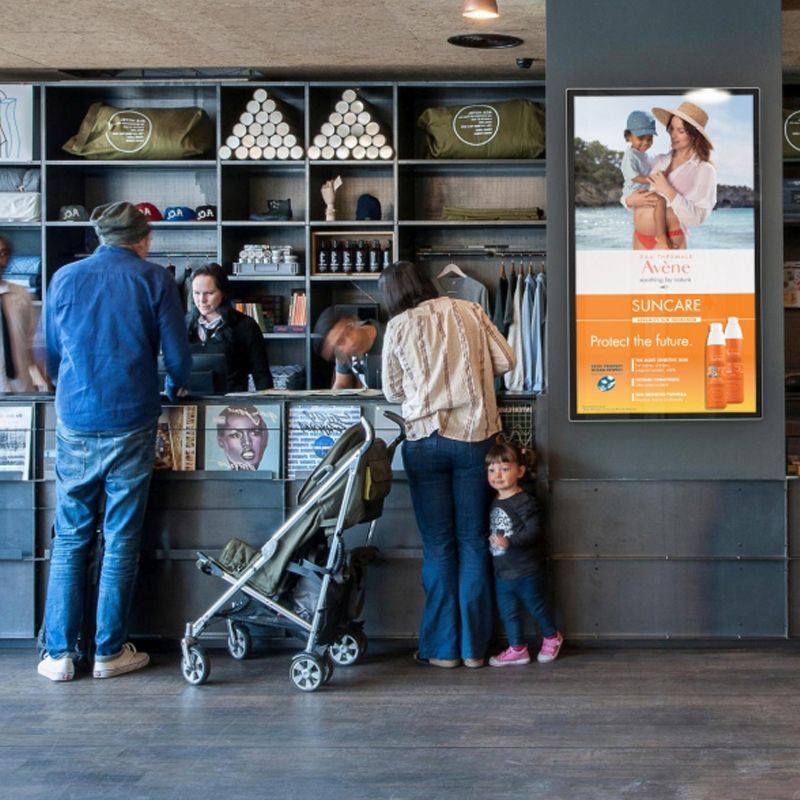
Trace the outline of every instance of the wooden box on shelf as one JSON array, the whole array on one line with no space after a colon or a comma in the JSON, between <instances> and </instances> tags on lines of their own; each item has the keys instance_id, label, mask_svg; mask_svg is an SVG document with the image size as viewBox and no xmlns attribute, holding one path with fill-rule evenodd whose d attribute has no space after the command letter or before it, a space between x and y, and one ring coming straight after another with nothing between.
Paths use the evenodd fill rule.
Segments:
<instances>
[{"instance_id":1,"label":"wooden box on shelf","mask_svg":"<svg viewBox=\"0 0 800 800\"><path fill-rule=\"evenodd\" d=\"M395 237L393 231L373 228L369 230L354 231L346 230L312 231L312 247L311 276L321 278L340 279L344 278L363 280L378 279L383 267L395 261ZM320 251L324 249L330 254L334 242L338 245L339 255L337 271L333 272L329 263L326 271L320 271ZM357 263L356 251L360 242L364 242L363 271ZM375 250L373 244L376 240L380 246L377 269L371 267L371 261L375 256L369 253ZM345 272L345 257L343 251L348 243L352 244L349 266ZM388 259L384 256L388 250Z\"/></svg>"}]
</instances>

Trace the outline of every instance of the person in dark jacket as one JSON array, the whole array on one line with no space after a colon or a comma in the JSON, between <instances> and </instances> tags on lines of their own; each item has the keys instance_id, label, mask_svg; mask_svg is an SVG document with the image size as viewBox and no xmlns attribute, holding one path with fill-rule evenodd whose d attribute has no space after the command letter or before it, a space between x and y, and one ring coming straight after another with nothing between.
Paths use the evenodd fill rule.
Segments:
<instances>
[{"instance_id":1,"label":"person in dark jacket","mask_svg":"<svg viewBox=\"0 0 800 800\"><path fill-rule=\"evenodd\" d=\"M521 610L526 609L536 620L543 638L542 646L537 658L538 663L550 663L558 656L563 640L554 623L548 606L544 578L544 555L538 507L535 497L526 493L519 484L526 471L524 455L513 443L504 442L494 445L485 457L489 484L497 493L490 510L490 529L489 544L495 568L495 586L498 609L507 635L509 648L490 658L489 665L496 667L523 665L531 662L528 648L523 638Z\"/></svg>"},{"instance_id":2,"label":"person in dark jacket","mask_svg":"<svg viewBox=\"0 0 800 800\"><path fill-rule=\"evenodd\" d=\"M273 385L265 343L261 330L253 318L234 309L231 304L228 278L220 264L212 263L197 268L192 277L192 294L194 306L187 316L188 336L193 353L224 353L227 364L227 392L242 392L248 390L248 375L252 375L256 390L271 389Z\"/></svg>"}]
</instances>

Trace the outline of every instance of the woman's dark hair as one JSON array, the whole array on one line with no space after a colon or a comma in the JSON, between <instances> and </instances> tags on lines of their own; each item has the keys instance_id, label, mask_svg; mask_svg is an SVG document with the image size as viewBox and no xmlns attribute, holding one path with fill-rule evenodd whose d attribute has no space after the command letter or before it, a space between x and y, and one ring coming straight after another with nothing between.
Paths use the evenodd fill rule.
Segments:
<instances>
[{"instance_id":1,"label":"woman's dark hair","mask_svg":"<svg viewBox=\"0 0 800 800\"><path fill-rule=\"evenodd\" d=\"M0 235L0 246L4 249L9 250L9 255L13 254L13 248L10 239L4 235Z\"/></svg>"},{"instance_id":2,"label":"woman's dark hair","mask_svg":"<svg viewBox=\"0 0 800 800\"><path fill-rule=\"evenodd\" d=\"M383 295L383 299L390 318L417 306L422 302L439 297L438 292L432 281L418 269L416 265L408 261L397 261L383 271L379 280L379 288Z\"/></svg>"},{"instance_id":3,"label":"woman's dark hair","mask_svg":"<svg viewBox=\"0 0 800 800\"><path fill-rule=\"evenodd\" d=\"M223 267L219 264L214 262L210 262L199 267L193 272L191 278L193 282L196 277L205 275L211 277L214 281L217 289L221 291L223 295L223 305L228 303L230 295L230 286L228 277Z\"/></svg>"},{"instance_id":4,"label":"woman's dark hair","mask_svg":"<svg viewBox=\"0 0 800 800\"><path fill-rule=\"evenodd\" d=\"M684 129L689 136L694 150L702 161L706 162L710 161L711 146L708 141L692 124L681 118L679 118L683 125ZM666 126L668 131L673 119L675 119L675 115L671 115Z\"/></svg>"},{"instance_id":5,"label":"woman's dark hair","mask_svg":"<svg viewBox=\"0 0 800 800\"><path fill-rule=\"evenodd\" d=\"M525 448L521 448L514 443L501 439L490 449L485 458L485 463L487 467L492 464L499 463L510 463L525 467L531 470L535 467L536 457L535 451Z\"/></svg>"},{"instance_id":6,"label":"woman's dark hair","mask_svg":"<svg viewBox=\"0 0 800 800\"><path fill-rule=\"evenodd\" d=\"M222 300L219 307L219 312L227 322L232 312L230 302L230 286L228 277L223 267L219 264L214 262L210 262L199 267L192 273L191 278L192 284L196 277L205 275L211 277L214 281L216 288L222 292ZM196 305L192 302L188 318L191 325L196 324L200 316L200 312Z\"/></svg>"}]
</instances>

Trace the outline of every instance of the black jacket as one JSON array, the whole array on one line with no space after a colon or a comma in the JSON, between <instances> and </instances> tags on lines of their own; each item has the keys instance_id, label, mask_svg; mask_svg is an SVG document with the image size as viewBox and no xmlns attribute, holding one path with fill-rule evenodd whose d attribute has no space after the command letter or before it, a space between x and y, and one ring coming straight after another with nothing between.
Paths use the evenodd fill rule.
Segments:
<instances>
[{"instance_id":1,"label":"black jacket","mask_svg":"<svg viewBox=\"0 0 800 800\"><path fill-rule=\"evenodd\" d=\"M224 352L227 363L227 392L248 391L248 375L252 374L257 390L274 388L263 335L257 323L249 316L229 306L219 309L224 321L220 327L214 330L205 342L201 342L197 330L197 311L190 312L186 317L191 348L193 353L212 352Z\"/></svg>"}]
</instances>

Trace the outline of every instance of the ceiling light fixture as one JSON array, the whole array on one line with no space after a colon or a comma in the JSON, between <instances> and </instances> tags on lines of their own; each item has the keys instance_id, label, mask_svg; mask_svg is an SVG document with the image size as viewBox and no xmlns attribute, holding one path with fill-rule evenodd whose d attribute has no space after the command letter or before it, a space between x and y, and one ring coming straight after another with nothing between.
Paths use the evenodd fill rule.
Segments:
<instances>
[{"instance_id":1,"label":"ceiling light fixture","mask_svg":"<svg viewBox=\"0 0 800 800\"><path fill-rule=\"evenodd\" d=\"M477 20L482 20L495 19L499 17L499 13L496 0L465 0L462 14L465 18Z\"/></svg>"}]
</instances>

